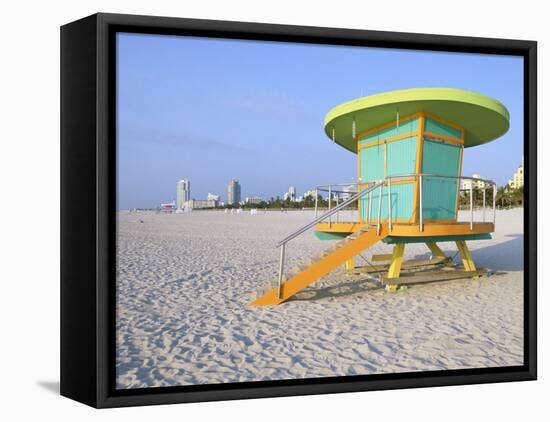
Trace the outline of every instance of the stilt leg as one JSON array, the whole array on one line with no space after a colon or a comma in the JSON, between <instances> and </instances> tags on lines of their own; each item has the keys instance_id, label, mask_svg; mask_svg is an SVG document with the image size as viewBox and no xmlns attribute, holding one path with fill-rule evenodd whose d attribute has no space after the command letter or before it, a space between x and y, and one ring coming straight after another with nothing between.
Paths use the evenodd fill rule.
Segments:
<instances>
[{"instance_id":1,"label":"stilt leg","mask_svg":"<svg viewBox=\"0 0 550 422\"><path fill-rule=\"evenodd\" d=\"M434 257L442 258L446 258L446 256L445 254L439 247L435 242L427 242L426 244L432 253Z\"/></svg>"},{"instance_id":2,"label":"stilt leg","mask_svg":"<svg viewBox=\"0 0 550 422\"><path fill-rule=\"evenodd\" d=\"M351 259L346 260L345 265L346 270L353 271L355 268L355 261L354 257L350 258Z\"/></svg>"},{"instance_id":3,"label":"stilt leg","mask_svg":"<svg viewBox=\"0 0 550 422\"><path fill-rule=\"evenodd\" d=\"M466 271L475 271L476 269L475 265L470 252L465 241L461 240L460 241L456 241L456 244L460 254L464 267Z\"/></svg>"},{"instance_id":4,"label":"stilt leg","mask_svg":"<svg viewBox=\"0 0 550 422\"><path fill-rule=\"evenodd\" d=\"M398 286L395 284L390 284L385 286L385 290L388 292L393 293L397 292Z\"/></svg>"},{"instance_id":5,"label":"stilt leg","mask_svg":"<svg viewBox=\"0 0 550 422\"><path fill-rule=\"evenodd\" d=\"M388 272L388 278L395 278L399 277L404 254L405 244L403 243L399 243L394 246L392 257L392 260Z\"/></svg>"}]
</instances>

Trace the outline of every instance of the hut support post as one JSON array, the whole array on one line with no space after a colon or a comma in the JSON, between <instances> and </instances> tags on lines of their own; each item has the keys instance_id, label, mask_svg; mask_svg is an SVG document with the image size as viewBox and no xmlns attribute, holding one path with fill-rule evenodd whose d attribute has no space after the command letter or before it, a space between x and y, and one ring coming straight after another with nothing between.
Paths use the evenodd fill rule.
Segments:
<instances>
[{"instance_id":1,"label":"hut support post","mask_svg":"<svg viewBox=\"0 0 550 422\"><path fill-rule=\"evenodd\" d=\"M392 256L392 260L388 272L388 278L398 278L400 274L401 267L403 260L405 245L404 243L399 243L394 245L393 253Z\"/></svg>"},{"instance_id":2,"label":"hut support post","mask_svg":"<svg viewBox=\"0 0 550 422\"><path fill-rule=\"evenodd\" d=\"M476 268L470 252L467 246L466 241L462 240L458 241L455 241L460 254L464 267L466 271L476 271Z\"/></svg>"},{"instance_id":3,"label":"hut support post","mask_svg":"<svg viewBox=\"0 0 550 422\"><path fill-rule=\"evenodd\" d=\"M439 247L436 243L437 242L427 242L426 244L432 253L434 257L441 258L446 258L446 256L445 254Z\"/></svg>"}]
</instances>

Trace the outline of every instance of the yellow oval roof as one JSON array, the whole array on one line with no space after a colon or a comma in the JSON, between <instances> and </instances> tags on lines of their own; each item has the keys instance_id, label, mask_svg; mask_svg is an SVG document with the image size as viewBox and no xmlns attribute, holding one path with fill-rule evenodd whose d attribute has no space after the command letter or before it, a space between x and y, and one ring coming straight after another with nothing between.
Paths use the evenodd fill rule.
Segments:
<instances>
[{"instance_id":1,"label":"yellow oval roof","mask_svg":"<svg viewBox=\"0 0 550 422\"><path fill-rule=\"evenodd\" d=\"M356 123L356 134L372 129L396 119L397 112L402 117L418 112L429 112L464 128L465 132L465 147L470 147L489 142L503 135L509 129L509 112L503 104L496 100L487 96L470 91L450 88L415 88L403 90L392 91L355 99L337 106L330 110L325 117L324 129L329 138L333 140L333 130L336 143L353 152L357 152L357 146L351 132L354 118Z\"/></svg>"}]
</instances>

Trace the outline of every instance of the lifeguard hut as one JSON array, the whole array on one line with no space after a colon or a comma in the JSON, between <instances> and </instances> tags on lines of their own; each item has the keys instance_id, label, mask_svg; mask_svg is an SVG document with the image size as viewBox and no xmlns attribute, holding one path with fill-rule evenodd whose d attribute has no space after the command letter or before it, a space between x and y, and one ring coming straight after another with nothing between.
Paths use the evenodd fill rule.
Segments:
<instances>
[{"instance_id":1,"label":"lifeguard hut","mask_svg":"<svg viewBox=\"0 0 550 422\"><path fill-rule=\"evenodd\" d=\"M474 92L447 88L418 88L383 93L356 99L334 107L325 117L324 130L330 140L358 156L357 166L358 180L350 197L349 183L345 190L338 184L318 187L318 191L328 191L328 210L278 243L280 254L279 276L250 304L254 306L276 305L283 302L342 264L351 272L378 272L380 281L392 292L403 284L479 276L484 272L476 267L466 242L472 240L490 239L495 229L496 184L490 180L474 179L460 175L464 148L469 148L495 140L509 129L509 112L498 100ZM313 228L320 239L341 239L330 248L299 266L285 272L285 249L288 242ZM370 266L356 267L355 257L380 241L393 246L393 253L372 255ZM403 262L405 246L410 243L425 243L433 255L430 259ZM445 241L456 242L463 266L457 268L436 244ZM355 221L340 221L341 211L355 204L358 210ZM476 222L474 218L474 192L482 190L482 205ZM460 198L469 198L469 208L459 215ZM492 213L486 212L489 207L492 195Z\"/></svg>"}]
</instances>

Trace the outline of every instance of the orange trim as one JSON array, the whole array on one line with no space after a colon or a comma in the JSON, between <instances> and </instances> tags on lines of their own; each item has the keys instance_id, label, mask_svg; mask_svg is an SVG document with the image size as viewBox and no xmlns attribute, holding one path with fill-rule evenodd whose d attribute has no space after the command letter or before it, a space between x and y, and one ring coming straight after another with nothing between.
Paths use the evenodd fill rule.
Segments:
<instances>
[{"instance_id":1,"label":"orange trim","mask_svg":"<svg viewBox=\"0 0 550 422\"><path fill-rule=\"evenodd\" d=\"M315 226L315 230L317 231L331 233L351 233L359 230L368 224L363 223L347 222L333 223L329 226L329 223L320 223Z\"/></svg>"},{"instance_id":2,"label":"orange trim","mask_svg":"<svg viewBox=\"0 0 550 422\"><path fill-rule=\"evenodd\" d=\"M394 186L405 184L414 184L415 182L414 177L410 177L408 178L404 178L400 180L393 180L391 181L391 185Z\"/></svg>"},{"instance_id":3,"label":"orange trim","mask_svg":"<svg viewBox=\"0 0 550 422\"><path fill-rule=\"evenodd\" d=\"M443 223L448 224L453 224L457 223L455 219L436 219L424 218L423 221L425 223L430 223L439 224Z\"/></svg>"},{"instance_id":4,"label":"orange trim","mask_svg":"<svg viewBox=\"0 0 550 422\"><path fill-rule=\"evenodd\" d=\"M359 141L358 145L358 149L371 147L374 146L378 145L383 142L389 143L392 142L412 137L417 136L418 132L410 132L403 134L399 135L389 138L381 140L373 141L366 144L361 144Z\"/></svg>"},{"instance_id":5,"label":"orange trim","mask_svg":"<svg viewBox=\"0 0 550 422\"><path fill-rule=\"evenodd\" d=\"M457 143L462 145L464 143L463 139L456 138L450 137L443 135L430 132L425 132L422 134L426 137L428 137L438 139L438 138L449 142Z\"/></svg>"},{"instance_id":6,"label":"orange trim","mask_svg":"<svg viewBox=\"0 0 550 422\"><path fill-rule=\"evenodd\" d=\"M388 177L387 176L387 143L388 142L384 141L384 178Z\"/></svg>"},{"instance_id":7,"label":"orange trim","mask_svg":"<svg viewBox=\"0 0 550 422\"><path fill-rule=\"evenodd\" d=\"M392 220L393 224L391 234L397 236L432 236L455 235L460 235L486 233L494 232L494 227L493 223L473 223L473 230L470 230L470 222L457 223L452 220L437 220L430 224L424 225L424 230L420 232L418 224ZM315 226L315 230L322 232L335 233L352 233L368 225L351 222L342 222L340 223L332 223L329 228L329 223L320 223ZM387 220L381 220L382 225L387 227ZM372 230L376 230L376 224L371 224ZM432 220L426 220L428 223Z\"/></svg>"},{"instance_id":8,"label":"orange trim","mask_svg":"<svg viewBox=\"0 0 550 422\"><path fill-rule=\"evenodd\" d=\"M423 138L422 134L424 129L425 123L425 115L423 112L419 118L418 133L417 135L418 139L417 144L416 167L416 172L417 174L422 172L423 144ZM413 200L413 221L418 222L419 220L419 210L418 212L419 205L419 179L417 176L415 179L415 188Z\"/></svg>"},{"instance_id":9,"label":"orange trim","mask_svg":"<svg viewBox=\"0 0 550 422\"><path fill-rule=\"evenodd\" d=\"M429 236L452 235L456 235L473 234L494 232L494 227L493 223L473 223L473 230L470 229L470 222L460 223L451 222L453 223L435 224L426 224L423 231L421 233L417 224L411 225L394 225L391 234L399 236Z\"/></svg>"},{"instance_id":10,"label":"orange trim","mask_svg":"<svg viewBox=\"0 0 550 422\"><path fill-rule=\"evenodd\" d=\"M357 171L358 189L358 193L360 193L362 189L361 166L360 149L359 138L357 134L356 134L357 156ZM362 203L361 197L358 201L358 223L362 222L361 221L361 201Z\"/></svg>"},{"instance_id":11,"label":"orange trim","mask_svg":"<svg viewBox=\"0 0 550 422\"><path fill-rule=\"evenodd\" d=\"M360 132L357 135L359 139L371 133L396 125L396 120L392 120L391 122L381 125L372 129ZM400 116L400 124L421 115L421 111L416 113L412 114L402 118Z\"/></svg>"}]
</instances>

